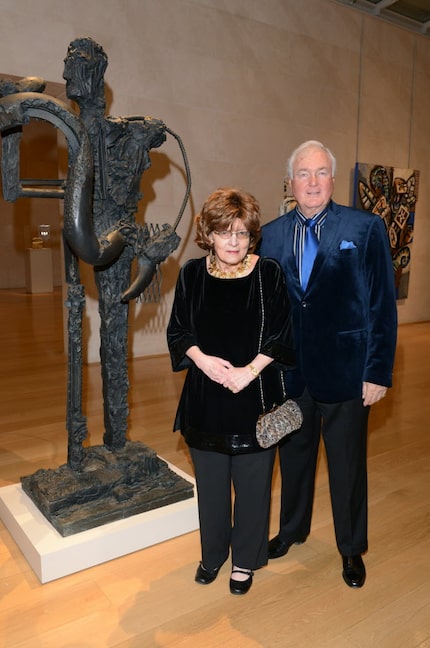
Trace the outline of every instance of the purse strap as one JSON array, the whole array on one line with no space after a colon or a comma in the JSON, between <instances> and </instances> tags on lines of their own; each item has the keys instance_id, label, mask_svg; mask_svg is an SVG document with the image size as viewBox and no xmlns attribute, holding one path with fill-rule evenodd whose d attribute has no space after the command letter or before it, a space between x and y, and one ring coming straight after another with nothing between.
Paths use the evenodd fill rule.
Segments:
<instances>
[{"instance_id":1,"label":"purse strap","mask_svg":"<svg viewBox=\"0 0 430 648\"><path fill-rule=\"evenodd\" d=\"M263 333L265 321L265 312L263 294L262 280L261 271L261 259L258 262L258 272L259 292L260 300L261 322L258 347L258 353L262 352L261 351ZM266 412L261 372L258 377L259 383L259 388L261 401L263 412ZM283 400L285 401L287 397L283 373L284 372L280 371L280 376L283 395Z\"/></svg>"}]
</instances>

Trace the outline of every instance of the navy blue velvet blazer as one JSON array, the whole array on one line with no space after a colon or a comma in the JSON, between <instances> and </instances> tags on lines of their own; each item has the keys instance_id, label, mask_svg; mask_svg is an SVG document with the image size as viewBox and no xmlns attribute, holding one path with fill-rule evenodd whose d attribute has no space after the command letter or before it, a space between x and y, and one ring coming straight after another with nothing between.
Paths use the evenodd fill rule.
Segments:
<instances>
[{"instance_id":1,"label":"navy blue velvet blazer","mask_svg":"<svg viewBox=\"0 0 430 648\"><path fill-rule=\"evenodd\" d=\"M324 402L340 402L361 396L363 381L391 387L397 328L397 317L393 271L386 230L380 217L370 213L342 206L331 201L314 265L306 291L301 288L293 247L294 211L280 217L262 227L262 240L259 250L260 256L278 259L284 271L291 302L296 351L297 369L288 373L288 391L290 396L299 396L306 386L315 399Z\"/></svg>"}]
</instances>

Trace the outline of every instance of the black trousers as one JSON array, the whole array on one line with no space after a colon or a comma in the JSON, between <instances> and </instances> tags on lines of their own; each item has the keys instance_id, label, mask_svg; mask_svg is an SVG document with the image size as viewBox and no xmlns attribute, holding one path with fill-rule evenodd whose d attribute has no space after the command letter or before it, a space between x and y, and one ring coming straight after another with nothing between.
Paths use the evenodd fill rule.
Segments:
<instances>
[{"instance_id":1,"label":"black trousers","mask_svg":"<svg viewBox=\"0 0 430 648\"><path fill-rule=\"evenodd\" d=\"M197 488L199 513L202 562L205 568L211 570L219 567L227 560L231 546L232 565L246 569L257 569L268 563L268 540L271 484L275 452L274 448L259 452L237 455L232 455L189 448L194 465ZM232 498L232 485L235 494Z\"/></svg>"},{"instance_id":2,"label":"black trousers","mask_svg":"<svg viewBox=\"0 0 430 648\"><path fill-rule=\"evenodd\" d=\"M361 397L350 401L329 404L315 401L306 389L302 396L296 399L302 410L304 419L301 429L285 439L279 447L279 454L282 479L280 525L280 538L287 543L306 538L310 531L314 492L316 465L321 434L324 442L327 458L331 501L337 546L342 555L354 555L362 553L367 550L368 503L367 498L367 428L369 408L363 406Z\"/></svg>"}]
</instances>

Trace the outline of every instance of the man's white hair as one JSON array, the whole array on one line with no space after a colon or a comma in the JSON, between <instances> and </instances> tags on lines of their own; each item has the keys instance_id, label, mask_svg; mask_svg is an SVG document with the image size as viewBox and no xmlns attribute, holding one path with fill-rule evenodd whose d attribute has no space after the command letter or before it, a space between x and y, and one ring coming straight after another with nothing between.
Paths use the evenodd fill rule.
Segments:
<instances>
[{"instance_id":1,"label":"man's white hair","mask_svg":"<svg viewBox=\"0 0 430 648\"><path fill-rule=\"evenodd\" d=\"M309 148L319 148L327 154L330 160L331 164L331 168L332 176L335 177L336 167L336 159L331 150L319 141L315 140L308 140L300 145L293 151L288 160L286 170L288 179L293 179L293 170L294 164L298 155Z\"/></svg>"}]
</instances>

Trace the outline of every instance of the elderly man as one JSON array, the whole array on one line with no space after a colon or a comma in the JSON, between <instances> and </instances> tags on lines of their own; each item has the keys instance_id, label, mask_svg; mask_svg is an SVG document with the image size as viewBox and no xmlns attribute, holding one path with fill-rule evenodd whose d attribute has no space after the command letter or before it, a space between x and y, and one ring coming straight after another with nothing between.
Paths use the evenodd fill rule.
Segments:
<instances>
[{"instance_id":1,"label":"elderly man","mask_svg":"<svg viewBox=\"0 0 430 648\"><path fill-rule=\"evenodd\" d=\"M294 397L301 407L304 417L301 429L282 442L279 449L282 484L279 534L269 542L269 558L279 558L287 553L291 545L304 542L310 531L317 457L321 433L326 448L332 507L337 545L342 557L344 580L348 586L358 588L364 585L366 573L361 554L368 549L367 528L368 509L366 448L369 407L384 397L391 384L396 341L397 322L393 271L384 223L379 216L336 204L332 200L336 161L330 150L318 141L307 141L294 151L288 163L288 178L296 203L295 209L264 226L260 255L278 259L284 270L293 310L293 319L298 368L289 373L289 396Z\"/></svg>"}]
</instances>

